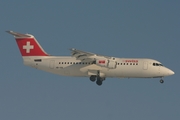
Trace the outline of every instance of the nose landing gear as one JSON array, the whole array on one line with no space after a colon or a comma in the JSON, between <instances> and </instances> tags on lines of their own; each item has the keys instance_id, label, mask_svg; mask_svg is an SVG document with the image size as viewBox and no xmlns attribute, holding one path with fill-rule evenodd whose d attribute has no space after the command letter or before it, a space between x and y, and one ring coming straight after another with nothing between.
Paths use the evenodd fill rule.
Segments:
<instances>
[{"instance_id":1,"label":"nose landing gear","mask_svg":"<svg viewBox=\"0 0 180 120\"><path fill-rule=\"evenodd\" d=\"M164 83L164 80L162 79L161 78L160 83Z\"/></svg>"}]
</instances>

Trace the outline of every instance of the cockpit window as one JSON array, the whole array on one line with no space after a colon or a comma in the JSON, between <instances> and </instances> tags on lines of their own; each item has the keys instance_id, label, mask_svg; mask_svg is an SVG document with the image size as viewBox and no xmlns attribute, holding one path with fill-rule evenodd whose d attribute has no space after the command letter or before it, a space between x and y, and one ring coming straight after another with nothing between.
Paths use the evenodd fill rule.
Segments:
<instances>
[{"instance_id":1,"label":"cockpit window","mask_svg":"<svg viewBox=\"0 0 180 120\"><path fill-rule=\"evenodd\" d=\"M153 66L164 66L162 64L158 63L153 63Z\"/></svg>"}]
</instances>

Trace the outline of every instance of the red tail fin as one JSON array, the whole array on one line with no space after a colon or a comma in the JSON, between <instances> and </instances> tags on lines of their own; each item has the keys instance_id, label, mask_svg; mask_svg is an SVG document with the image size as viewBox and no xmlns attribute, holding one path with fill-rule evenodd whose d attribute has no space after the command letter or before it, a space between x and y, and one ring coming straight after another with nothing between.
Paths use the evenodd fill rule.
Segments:
<instances>
[{"instance_id":1,"label":"red tail fin","mask_svg":"<svg viewBox=\"0 0 180 120\"><path fill-rule=\"evenodd\" d=\"M22 56L48 56L48 55L43 49L33 35L27 34L22 34L11 31L6 31L9 33L13 35L14 35L15 38L20 51Z\"/></svg>"}]
</instances>

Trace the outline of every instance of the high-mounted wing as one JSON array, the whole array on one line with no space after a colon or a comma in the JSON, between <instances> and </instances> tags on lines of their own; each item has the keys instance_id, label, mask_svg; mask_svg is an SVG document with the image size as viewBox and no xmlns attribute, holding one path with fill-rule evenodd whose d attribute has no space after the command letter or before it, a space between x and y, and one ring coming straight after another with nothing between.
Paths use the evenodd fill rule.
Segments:
<instances>
[{"instance_id":1,"label":"high-mounted wing","mask_svg":"<svg viewBox=\"0 0 180 120\"><path fill-rule=\"evenodd\" d=\"M79 50L73 48L69 50L71 50L71 54L74 58L75 56L77 60L88 61L94 61L94 57L97 56L96 54L92 53Z\"/></svg>"},{"instance_id":2,"label":"high-mounted wing","mask_svg":"<svg viewBox=\"0 0 180 120\"><path fill-rule=\"evenodd\" d=\"M117 63L115 59L116 58L104 56L95 54L94 53L86 52L79 50L72 48L74 49L69 49L71 50L71 54L74 58L75 56L77 60L79 60L88 62L92 62L97 65L102 67L106 67L107 68L112 69L116 68Z\"/></svg>"}]
</instances>

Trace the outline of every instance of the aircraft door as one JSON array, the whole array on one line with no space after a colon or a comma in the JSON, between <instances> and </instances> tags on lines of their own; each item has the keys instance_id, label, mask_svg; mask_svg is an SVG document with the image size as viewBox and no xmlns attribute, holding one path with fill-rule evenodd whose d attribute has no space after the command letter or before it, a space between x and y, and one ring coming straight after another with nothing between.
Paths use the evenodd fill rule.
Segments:
<instances>
[{"instance_id":1,"label":"aircraft door","mask_svg":"<svg viewBox=\"0 0 180 120\"><path fill-rule=\"evenodd\" d=\"M148 62L146 60L143 64L143 69L146 70L148 69Z\"/></svg>"},{"instance_id":2,"label":"aircraft door","mask_svg":"<svg viewBox=\"0 0 180 120\"><path fill-rule=\"evenodd\" d=\"M160 70L161 66L158 66L158 71L160 75Z\"/></svg>"},{"instance_id":3,"label":"aircraft door","mask_svg":"<svg viewBox=\"0 0 180 120\"><path fill-rule=\"evenodd\" d=\"M55 60L50 60L49 66L52 70L54 67Z\"/></svg>"}]
</instances>

